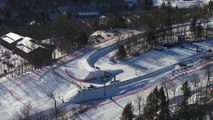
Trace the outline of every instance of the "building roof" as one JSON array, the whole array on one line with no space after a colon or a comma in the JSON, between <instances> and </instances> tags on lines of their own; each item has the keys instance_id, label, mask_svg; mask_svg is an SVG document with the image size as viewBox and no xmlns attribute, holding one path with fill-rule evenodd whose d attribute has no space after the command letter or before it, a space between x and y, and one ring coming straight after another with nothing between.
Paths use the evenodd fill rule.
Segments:
<instances>
[{"instance_id":1,"label":"building roof","mask_svg":"<svg viewBox=\"0 0 213 120\"><path fill-rule=\"evenodd\" d=\"M20 49L26 53L28 53L32 51L33 50L37 49L38 47L42 47L41 46L31 41L33 40L33 39L29 37L24 37L21 41L17 42L17 43L16 47Z\"/></svg>"},{"instance_id":2,"label":"building roof","mask_svg":"<svg viewBox=\"0 0 213 120\"><path fill-rule=\"evenodd\" d=\"M29 37L19 36L21 35L19 35L11 32L7 34L2 36L1 39L6 42L10 44L15 43L16 43L15 46L16 48L21 50L26 53L28 53L40 47L41 47L45 48L44 47L33 42L33 39Z\"/></svg>"},{"instance_id":3,"label":"building roof","mask_svg":"<svg viewBox=\"0 0 213 120\"><path fill-rule=\"evenodd\" d=\"M92 17L99 16L99 12L95 11L91 12L79 12L77 13L78 17Z\"/></svg>"},{"instance_id":4,"label":"building roof","mask_svg":"<svg viewBox=\"0 0 213 120\"><path fill-rule=\"evenodd\" d=\"M19 45L16 46L16 47L21 50L25 52L26 53L28 53L33 50L21 44Z\"/></svg>"},{"instance_id":5,"label":"building roof","mask_svg":"<svg viewBox=\"0 0 213 120\"><path fill-rule=\"evenodd\" d=\"M23 38L22 37L22 36L19 35L11 32L7 34L2 36L1 39L10 44L15 42Z\"/></svg>"}]
</instances>

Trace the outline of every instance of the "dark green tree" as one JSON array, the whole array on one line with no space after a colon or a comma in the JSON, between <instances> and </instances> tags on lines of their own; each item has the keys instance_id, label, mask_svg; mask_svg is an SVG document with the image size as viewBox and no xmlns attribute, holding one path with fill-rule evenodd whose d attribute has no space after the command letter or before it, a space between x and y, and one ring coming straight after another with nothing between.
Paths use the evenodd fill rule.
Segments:
<instances>
[{"instance_id":1,"label":"dark green tree","mask_svg":"<svg viewBox=\"0 0 213 120\"><path fill-rule=\"evenodd\" d=\"M16 7L16 6L18 2L19 1L13 0L6 0L6 3L7 7L11 8Z\"/></svg>"},{"instance_id":2,"label":"dark green tree","mask_svg":"<svg viewBox=\"0 0 213 120\"><path fill-rule=\"evenodd\" d=\"M197 28L197 21L195 17L191 22L191 27L190 25L191 32L192 32L194 37L195 37Z\"/></svg>"},{"instance_id":3,"label":"dark green tree","mask_svg":"<svg viewBox=\"0 0 213 120\"><path fill-rule=\"evenodd\" d=\"M213 1L210 1L209 4L209 9L211 15L213 12Z\"/></svg>"},{"instance_id":4,"label":"dark green tree","mask_svg":"<svg viewBox=\"0 0 213 120\"><path fill-rule=\"evenodd\" d=\"M144 108L144 113L143 115L146 120L150 120L154 119L157 115L158 109L158 105L159 101L158 96L158 91L157 87L156 87L153 92L150 93L147 98L145 107Z\"/></svg>"},{"instance_id":5,"label":"dark green tree","mask_svg":"<svg viewBox=\"0 0 213 120\"><path fill-rule=\"evenodd\" d=\"M172 9L172 6L170 1L168 1L167 6L169 9Z\"/></svg>"},{"instance_id":6,"label":"dark green tree","mask_svg":"<svg viewBox=\"0 0 213 120\"><path fill-rule=\"evenodd\" d=\"M197 37L200 38L202 37L203 29L202 25L201 24L200 22L197 27Z\"/></svg>"},{"instance_id":7,"label":"dark green tree","mask_svg":"<svg viewBox=\"0 0 213 120\"><path fill-rule=\"evenodd\" d=\"M184 99L180 102L179 107L180 108L177 113L176 118L179 120L179 119L182 120L189 120L191 118L189 110L188 101L189 96L190 98L191 93L190 86L189 88L188 81L185 81L182 86L181 89L183 91L183 95Z\"/></svg>"},{"instance_id":8,"label":"dark green tree","mask_svg":"<svg viewBox=\"0 0 213 120\"><path fill-rule=\"evenodd\" d=\"M150 10L151 9L153 5L153 1L151 0L145 0L144 4L146 5L144 5L146 10Z\"/></svg>"},{"instance_id":9,"label":"dark green tree","mask_svg":"<svg viewBox=\"0 0 213 120\"><path fill-rule=\"evenodd\" d=\"M190 120L191 116L190 117L189 109L187 101L183 100L182 100L179 106L180 108L177 113L176 118L178 120Z\"/></svg>"},{"instance_id":10,"label":"dark green tree","mask_svg":"<svg viewBox=\"0 0 213 120\"><path fill-rule=\"evenodd\" d=\"M170 116L169 105L169 101L167 101L165 93L163 88L162 86L159 90L159 110L160 110L158 118L160 119L158 120L170 120Z\"/></svg>"},{"instance_id":11,"label":"dark green tree","mask_svg":"<svg viewBox=\"0 0 213 120\"><path fill-rule=\"evenodd\" d=\"M151 31L148 31L147 35L147 39L151 46L155 46L157 41L156 38L156 36L153 30L149 30Z\"/></svg>"},{"instance_id":12,"label":"dark green tree","mask_svg":"<svg viewBox=\"0 0 213 120\"><path fill-rule=\"evenodd\" d=\"M185 81L182 86L181 89L183 93L184 100L187 102L188 99L191 95L191 89L189 85L188 86L188 81Z\"/></svg>"},{"instance_id":13,"label":"dark green tree","mask_svg":"<svg viewBox=\"0 0 213 120\"><path fill-rule=\"evenodd\" d=\"M134 112L133 107L131 103L128 103L125 107L122 113L122 116L119 118L122 120L133 120L134 117L133 110Z\"/></svg>"},{"instance_id":14,"label":"dark green tree","mask_svg":"<svg viewBox=\"0 0 213 120\"><path fill-rule=\"evenodd\" d=\"M161 6L161 8L165 9L166 7L166 5L164 1Z\"/></svg>"},{"instance_id":15,"label":"dark green tree","mask_svg":"<svg viewBox=\"0 0 213 120\"><path fill-rule=\"evenodd\" d=\"M80 45L81 44L85 45L88 44L88 37L86 33L85 32L81 32L79 36Z\"/></svg>"},{"instance_id":16,"label":"dark green tree","mask_svg":"<svg viewBox=\"0 0 213 120\"><path fill-rule=\"evenodd\" d=\"M125 58L127 53L126 52L125 47L124 49L124 45L120 45L118 49L117 56L118 59L124 59Z\"/></svg>"},{"instance_id":17,"label":"dark green tree","mask_svg":"<svg viewBox=\"0 0 213 120\"><path fill-rule=\"evenodd\" d=\"M11 19L11 10L9 9L4 9L4 17L9 20Z\"/></svg>"},{"instance_id":18,"label":"dark green tree","mask_svg":"<svg viewBox=\"0 0 213 120\"><path fill-rule=\"evenodd\" d=\"M127 27L126 19L122 16L119 14L113 14L107 17L110 17L108 19L107 28L117 28L118 27L123 28Z\"/></svg>"}]
</instances>

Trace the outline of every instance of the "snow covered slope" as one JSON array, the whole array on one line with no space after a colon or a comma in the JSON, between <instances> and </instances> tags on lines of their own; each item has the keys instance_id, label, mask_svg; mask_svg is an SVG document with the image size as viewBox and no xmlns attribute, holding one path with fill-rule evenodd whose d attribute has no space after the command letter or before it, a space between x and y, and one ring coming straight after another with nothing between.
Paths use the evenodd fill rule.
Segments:
<instances>
[{"instance_id":1,"label":"snow covered slope","mask_svg":"<svg viewBox=\"0 0 213 120\"><path fill-rule=\"evenodd\" d=\"M210 1L211 0L192 0L188 1L180 0L153 0L154 7L155 6L161 6L163 2L167 4L169 1L173 7L177 7L176 6L179 8L187 8L196 6L200 6L208 4Z\"/></svg>"},{"instance_id":2,"label":"snow covered slope","mask_svg":"<svg viewBox=\"0 0 213 120\"><path fill-rule=\"evenodd\" d=\"M127 60L123 62L113 63L109 61L110 57L115 53L115 49L112 47L119 39L131 36L131 34L126 33L121 37L115 37L107 42L93 47L86 47L62 59L57 63L51 66L45 67L36 71L27 73L21 76L14 78L8 76L0 79L0 115L2 120L7 120L16 119L20 111L20 108L26 105L29 100L32 104L34 113L48 110L54 107L53 100L48 98L48 94L53 91L57 98L57 103L71 106L81 101L88 100L90 101L97 98L103 98L104 94L104 83L101 78L105 70L117 76L121 83L112 83L107 80L106 95L108 97L114 96L113 97L125 95L125 94L143 87L154 85L161 81L163 76L167 75L175 68L175 64L188 58L195 58L203 53L198 54L193 46L187 46L184 48L177 47L160 52L155 50L142 54L137 57ZM211 48L212 40L203 42L197 44L203 48ZM87 89L91 85L98 87L94 89ZM85 99L80 98L85 92ZM85 89L84 92L80 92L80 89ZM100 70L93 68L98 66ZM134 74L137 69L138 74ZM90 60L92 55L92 63ZM104 112L99 114L105 114Z\"/></svg>"}]
</instances>

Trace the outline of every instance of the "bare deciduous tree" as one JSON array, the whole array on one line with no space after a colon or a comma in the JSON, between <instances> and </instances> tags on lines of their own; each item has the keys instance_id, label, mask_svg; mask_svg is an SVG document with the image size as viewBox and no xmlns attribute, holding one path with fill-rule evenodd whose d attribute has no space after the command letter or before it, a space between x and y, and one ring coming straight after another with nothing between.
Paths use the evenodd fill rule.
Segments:
<instances>
[{"instance_id":1,"label":"bare deciduous tree","mask_svg":"<svg viewBox=\"0 0 213 120\"><path fill-rule=\"evenodd\" d=\"M57 107L56 95L55 95L54 91L51 91L47 96L54 101L54 105L55 113L55 117L57 120L59 113L59 111Z\"/></svg>"},{"instance_id":2,"label":"bare deciduous tree","mask_svg":"<svg viewBox=\"0 0 213 120\"><path fill-rule=\"evenodd\" d=\"M25 107L24 105L22 109L21 107L21 114L19 115L19 119L22 120L31 120L31 117L30 117L32 109L32 105L31 101L28 101L25 105Z\"/></svg>"},{"instance_id":3,"label":"bare deciduous tree","mask_svg":"<svg viewBox=\"0 0 213 120\"><path fill-rule=\"evenodd\" d=\"M141 111L144 104L144 98L141 96L137 96L136 101L135 99L138 111L138 116L141 116L142 112L143 111Z\"/></svg>"},{"instance_id":4,"label":"bare deciduous tree","mask_svg":"<svg viewBox=\"0 0 213 120\"><path fill-rule=\"evenodd\" d=\"M194 86L194 91L196 95L195 101L194 100L194 94L193 97L193 102L197 102L198 102L199 98L198 90L199 86L198 86L200 82L200 80L198 74L194 74L192 77L191 83L192 82Z\"/></svg>"},{"instance_id":5,"label":"bare deciduous tree","mask_svg":"<svg viewBox=\"0 0 213 120\"><path fill-rule=\"evenodd\" d=\"M164 80L163 84L166 94L167 100L169 101L168 86L169 80L168 78L165 78L165 82Z\"/></svg>"},{"instance_id":6,"label":"bare deciduous tree","mask_svg":"<svg viewBox=\"0 0 213 120\"><path fill-rule=\"evenodd\" d=\"M167 83L167 86L168 90L172 92L174 97L176 96L176 84L172 81L171 81Z\"/></svg>"},{"instance_id":7,"label":"bare deciduous tree","mask_svg":"<svg viewBox=\"0 0 213 120\"><path fill-rule=\"evenodd\" d=\"M207 93L210 87L212 74L212 71L210 66L207 66L205 73L205 76L207 76L206 87L206 95L207 97Z\"/></svg>"}]
</instances>

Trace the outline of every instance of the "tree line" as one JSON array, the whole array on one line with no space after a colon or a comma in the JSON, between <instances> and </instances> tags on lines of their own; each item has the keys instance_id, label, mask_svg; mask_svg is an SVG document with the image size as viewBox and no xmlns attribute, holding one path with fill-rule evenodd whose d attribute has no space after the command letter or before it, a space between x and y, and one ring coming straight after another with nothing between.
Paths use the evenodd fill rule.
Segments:
<instances>
[{"instance_id":1,"label":"tree line","mask_svg":"<svg viewBox=\"0 0 213 120\"><path fill-rule=\"evenodd\" d=\"M40 40L50 39L50 42L55 45L59 48L61 52L68 53L70 53L76 50L77 50L88 43L88 35L92 33L92 29L80 21L77 20L73 17L68 15L64 15L59 17L54 21L43 24L36 24L25 26L16 27L12 27L8 28L8 31L12 31L16 33L20 34L24 36L28 36L34 39L39 43L43 41Z\"/></svg>"},{"instance_id":2,"label":"tree line","mask_svg":"<svg viewBox=\"0 0 213 120\"><path fill-rule=\"evenodd\" d=\"M136 106L134 107L131 102L129 103L125 106L120 118L122 120L134 120L132 119L141 120L154 120L152 119L161 120L180 120L203 119L212 119L213 117L212 110L213 112L212 94L213 96L212 86L211 88L213 81L212 77L213 73L212 70L212 66L207 66L204 70L204 71L203 75L206 76L201 79L201 75L196 74L196 73L191 76L193 77L189 80L185 80L180 88L181 92L180 96L175 94L177 90L177 83L176 83L172 81L168 81L162 84L159 89L156 86L152 92L150 92L146 99L145 101L142 96L138 96L136 99ZM168 95L170 91L175 96L169 95ZM138 111L138 113L135 113L134 109Z\"/></svg>"}]
</instances>

